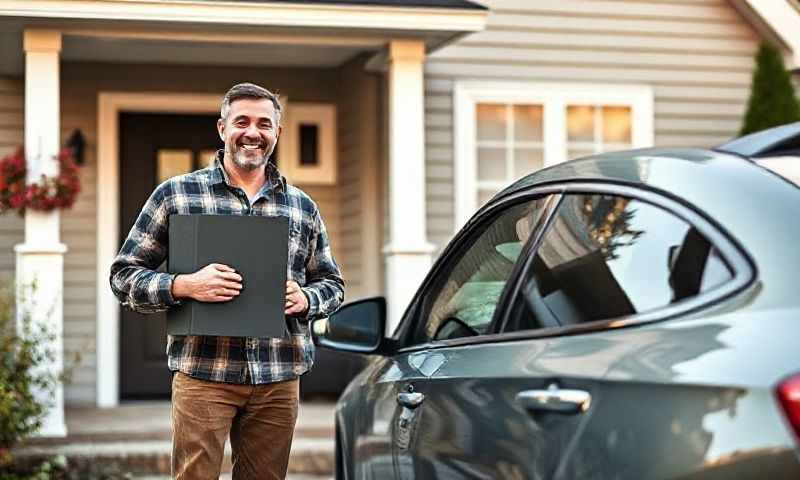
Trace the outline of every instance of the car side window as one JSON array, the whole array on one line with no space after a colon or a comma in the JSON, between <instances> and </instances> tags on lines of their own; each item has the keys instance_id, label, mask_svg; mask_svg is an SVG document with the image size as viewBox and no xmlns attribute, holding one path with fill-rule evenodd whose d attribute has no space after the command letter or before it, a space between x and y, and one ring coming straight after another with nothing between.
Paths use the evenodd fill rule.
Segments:
<instances>
[{"instance_id":1,"label":"car side window","mask_svg":"<svg viewBox=\"0 0 800 480\"><path fill-rule=\"evenodd\" d=\"M456 249L451 257L451 263L439 272L431 285L431 292L423 300L422 322L417 329L414 343L426 343L430 341L481 335L487 332L502 292L521 253L523 248L541 217L545 207L544 197L510 206L486 222L482 222L471 229L474 235L468 236L461 244L450 247Z\"/></svg>"},{"instance_id":2,"label":"car side window","mask_svg":"<svg viewBox=\"0 0 800 480\"><path fill-rule=\"evenodd\" d=\"M570 194L564 196L526 272L521 294L527 313L513 316L505 331L564 326L628 316L655 310L711 290L732 279L732 272L711 243L695 228L670 212L636 199L621 196L592 194Z\"/></svg>"}]
</instances>

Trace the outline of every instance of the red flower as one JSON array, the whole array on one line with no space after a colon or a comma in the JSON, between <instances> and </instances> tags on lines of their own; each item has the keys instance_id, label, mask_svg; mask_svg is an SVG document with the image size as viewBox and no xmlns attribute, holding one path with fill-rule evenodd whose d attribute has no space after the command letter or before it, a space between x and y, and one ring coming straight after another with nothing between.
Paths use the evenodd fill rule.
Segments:
<instances>
[{"instance_id":1,"label":"red flower","mask_svg":"<svg viewBox=\"0 0 800 480\"><path fill-rule=\"evenodd\" d=\"M39 181L31 184L26 184L26 162L21 148L5 157L0 162L0 212L16 209L21 216L27 208L43 211L50 211L56 208L68 208L73 205L80 190L80 181L78 169L71 157L71 152L67 149L63 149L57 156L60 168L58 176L50 177L42 175Z\"/></svg>"}]
</instances>

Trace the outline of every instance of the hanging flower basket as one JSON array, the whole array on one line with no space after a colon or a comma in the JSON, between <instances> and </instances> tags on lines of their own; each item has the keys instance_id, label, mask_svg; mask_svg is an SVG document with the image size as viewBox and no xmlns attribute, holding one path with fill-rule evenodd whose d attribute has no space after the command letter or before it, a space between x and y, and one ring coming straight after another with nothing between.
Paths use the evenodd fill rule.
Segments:
<instances>
[{"instance_id":1,"label":"hanging flower basket","mask_svg":"<svg viewBox=\"0 0 800 480\"><path fill-rule=\"evenodd\" d=\"M80 182L78 168L73 160L70 149L62 149L58 156L59 168L59 174L53 177L42 175L38 181L30 184L26 183L27 166L22 148L4 157L0 162L0 212L4 213L11 210L16 210L22 216L27 208L38 211L51 211L57 208L65 209L71 207L74 203L80 190Z\"/></svg>"}]
</instances>

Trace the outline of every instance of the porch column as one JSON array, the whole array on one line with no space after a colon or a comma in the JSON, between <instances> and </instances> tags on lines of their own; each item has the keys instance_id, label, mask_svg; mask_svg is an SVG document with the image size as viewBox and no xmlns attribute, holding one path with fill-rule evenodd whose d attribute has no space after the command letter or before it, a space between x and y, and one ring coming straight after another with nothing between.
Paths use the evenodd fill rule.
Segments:
<instances>
[{"instance_id":1,"label":"porch column","mask_svg":"<svg viewBox=\"0 0 800 480\"><path fill-rule=\"evenodd\" d=\"M43 366L43 370L59 373L63 370L63 257L67 247L60 242L60 217L58 209L48 213L27 210L25 214L25 235L24 243L16 245L17 317L19 322L26 314L34 323L47 325L50 333L54 335L54 342L49 346L55 354L54 363ZM59 55L61 47L61 34L57 31L38 29L25 29L24 34L25 65L25 108L24 143L29 182L37 180L41 174L54 175L58 174L58 164L56 160L60 144L60 124ZM37 392L37 398L51 406L38 434L42 436L66 436L66 429L64 415L63 387L59 381L52 397L44 392Z\"/></svg>"},{"instance_id":2,"label":"porch column","mask_svg":"<svg viewBox=\"0 0 800 480\"><path fill-rule=\"evenodd\" d=\"M384 249L386 264L386 288L388 303L387 334L393 333L405 309L430 267L434 246L426 241L426 203L424 137L424 100L423 67L425 53L424 42L415 40L396 40L389 43L387 72L389 92L388 104L389 154L388 183L389 197L389 237Z\"/></svg>"}]
</instances>

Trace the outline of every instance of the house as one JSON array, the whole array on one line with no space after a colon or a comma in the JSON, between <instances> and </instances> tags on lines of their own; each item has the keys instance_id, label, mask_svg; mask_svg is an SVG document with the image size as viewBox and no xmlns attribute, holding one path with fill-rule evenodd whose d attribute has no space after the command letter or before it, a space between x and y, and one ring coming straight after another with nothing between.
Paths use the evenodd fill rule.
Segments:
<instances>
[{"instance_id":1,"label":"house","mask_svg":"<svg viewBox=\"0 0 800 480\"><path fill-rule=\"evenodd\" d=\"M657 145L714 145L736 135L748 97L754 53L762 38L781 47L791 68L800 66L800 16L795 6L784 0L700 0L691 2L540 0L290 0L0 0L0 155L24 143L31 172L53 172L52 154L77 130L87 141L81 176L83 191L72 210L0 217L0 270L24 283L38 279L30 308L64 334L56 343L66 354L83 353L71 383L60 389L43 434L64 435L63 404L110 406L144 393L135 391L156 371L164 371L162 360L164 323L123 313L108 286L108 267L139 208L160 178L203 166L219 142L213 128L222 94L234 83L251 80L281 93L287 111L276 158L282 171L317 200L331 235L334 251L348 283L348 299L384 293L389 298L391 328L438 251L484 200L520 174L595 151Z\"/></svg>"}]
</instances>

